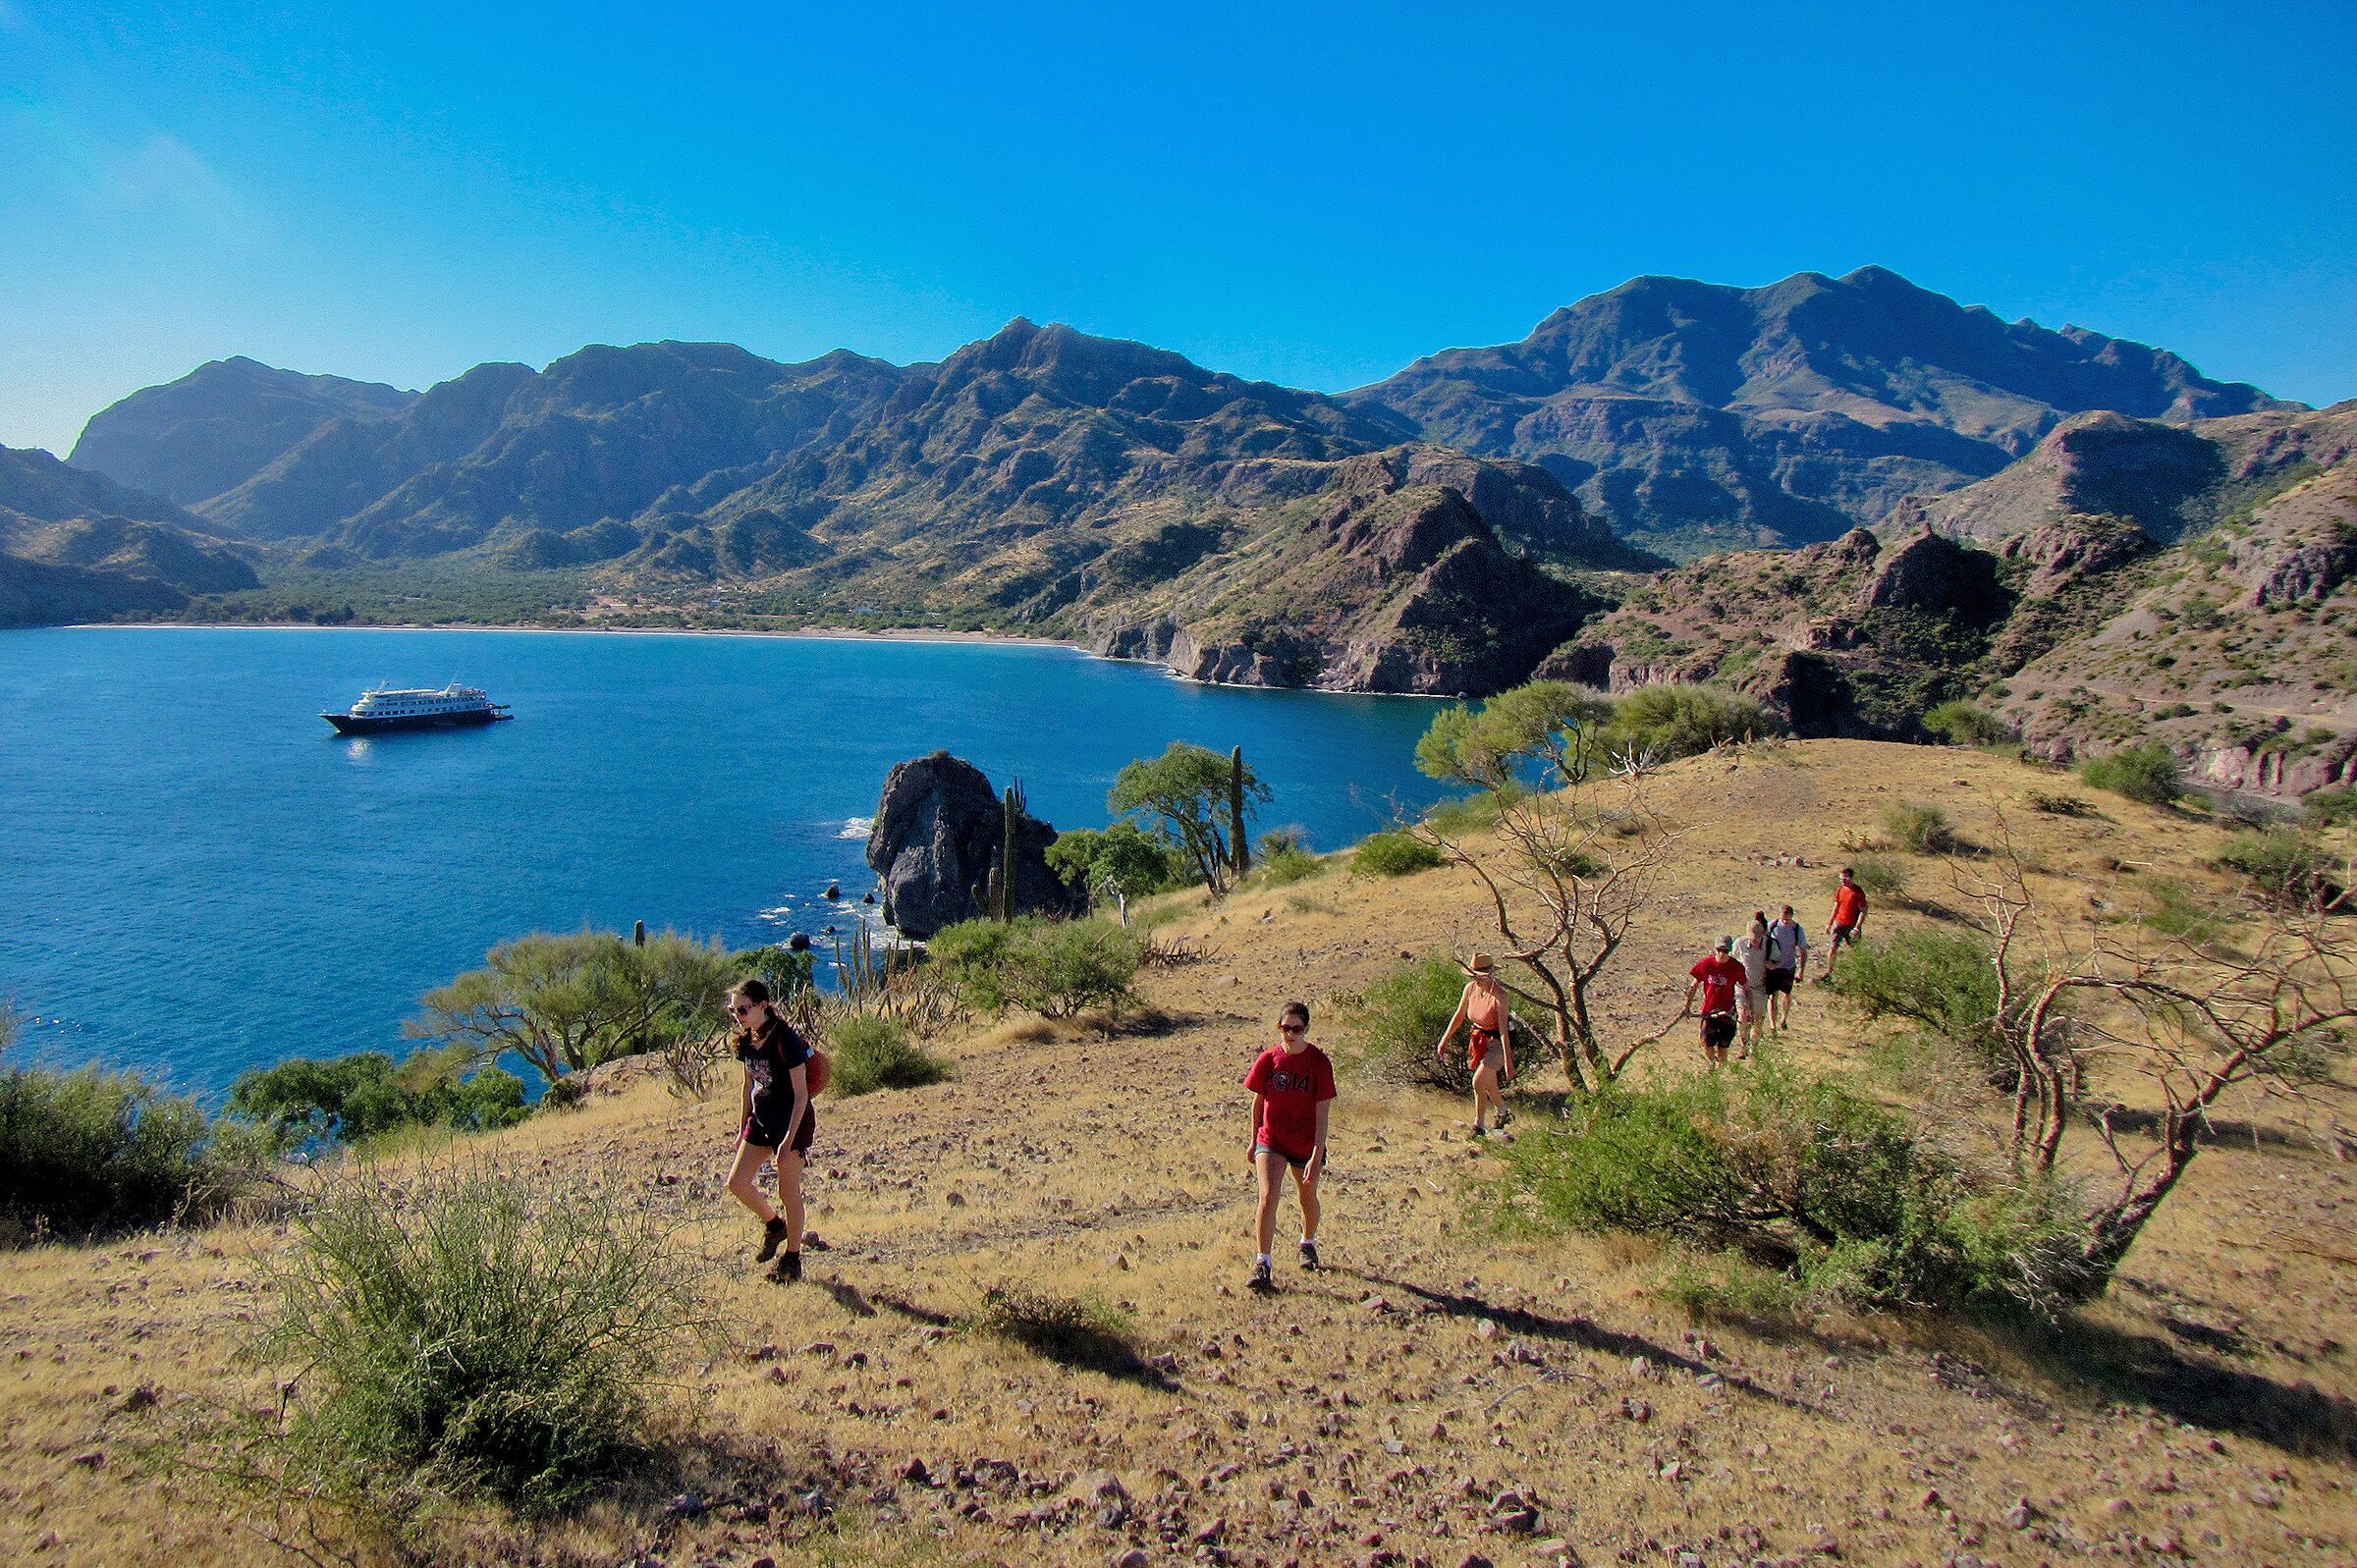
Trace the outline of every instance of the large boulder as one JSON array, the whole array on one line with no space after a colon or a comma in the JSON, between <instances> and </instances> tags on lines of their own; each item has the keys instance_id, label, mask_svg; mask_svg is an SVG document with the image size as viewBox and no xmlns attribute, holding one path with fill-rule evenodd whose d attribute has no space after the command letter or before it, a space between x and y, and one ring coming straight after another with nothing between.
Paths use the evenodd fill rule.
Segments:
<instances>
[{"instance_id":1,"label":"large boulder","mask_svg":"<svg viewBox=\"0 0 2357 1568\"><path fill-rule=\"evenodd\" d=\"M1004 852L1003 799L978 768L942 750L896 765L888 776L870 834L865 859L881 880L884 918L904 935L922 939L947 926L985 913L976 899ZM1064 916L1082 912L1080 898L1046 866L1045 850L1057 836L1054 827L1024 812L1017 823L1014 886L1015 912Z\"/></svg>"}]
</instances>

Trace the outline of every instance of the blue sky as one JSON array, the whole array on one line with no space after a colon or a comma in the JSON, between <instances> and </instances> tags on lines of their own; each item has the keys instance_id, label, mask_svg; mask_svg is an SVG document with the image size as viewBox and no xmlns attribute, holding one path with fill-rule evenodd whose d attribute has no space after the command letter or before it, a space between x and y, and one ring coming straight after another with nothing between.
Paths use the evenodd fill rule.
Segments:
<instances>
[{"instance_id":1,"label":"blue sky","mask_svg":"<svg viewBox=\"0 0 2357 1568\"><path fill-rule=\"evenodd\" d=\"M1517 339L1553 307L1649 271L1746 285L1877 262L1972 303L2167 346L2214 373L2314 403L2357 396L2357 8L2337 1L2228 6L1134 6L630 5L0 4L0 443L67 449L87 415L120 396L227 353L420 388L488 358L543 362L590 342L721 338L787 360L846 346L898 360L934 358L1020 314L1159 344L1242 374L1330 390L1369 382L1437 348Z\"/></svg>"}]
</instances>

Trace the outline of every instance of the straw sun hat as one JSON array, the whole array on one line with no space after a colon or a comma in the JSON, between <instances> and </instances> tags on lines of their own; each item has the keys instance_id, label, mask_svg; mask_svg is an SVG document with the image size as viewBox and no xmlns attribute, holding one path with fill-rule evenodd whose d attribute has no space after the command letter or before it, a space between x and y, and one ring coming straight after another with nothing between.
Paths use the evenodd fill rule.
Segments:
<instances>
[{"instance_id":1,"label":"straw sun hat","mask_svg":"<svg viewBox=\"0 0 2357 1568\"><path fill-rule=\"evenodd\" d=\"M1468 959L1459 959L1459 968L1469 976L1488 977L1494 976L1494 958L1489 952L1477 951Z\"/></svg>"}]
</instances>

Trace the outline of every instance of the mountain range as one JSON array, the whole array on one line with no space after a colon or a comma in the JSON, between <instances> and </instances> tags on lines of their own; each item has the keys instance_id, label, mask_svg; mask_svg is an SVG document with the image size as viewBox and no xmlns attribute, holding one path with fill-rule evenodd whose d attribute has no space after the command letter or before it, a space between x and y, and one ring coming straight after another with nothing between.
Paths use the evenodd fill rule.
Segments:
<instances>
[{"instance_id":1,"label":"mountain range","mask_svg":"<svg viewBox=\"0 0 2357 1568\"><path fill-rule=\"evenodd\" d=\"M1064 637L1210 679L1442 693L1492 691L1540 668L1616 684L1672 676L1750 685L1823 732L1910 733L1931 695L1982 693L2056 750L2103 740L2093 702L2006 681L2096 635L2189 550L2215 553L2230 525L2251 562L2337 550L2331 486L2292 495L2348 463L2347 420L2206 377L2165 350L1996 316L1872 268L1747 289L1647 277L1555 312L1520 343L1432 354L1380 384L1334 396L1240 379L1150 347L1019 320L933 364L896 365L844 351L787 365L722 343L593 346L546 366L487 363L422 393L224 359L93 416L68 462L13 453L0 477L15 616L181 614L192 596L234 594L252 573L329 582L433 569L605 613L710 611L800 623L840 620L985 626Z\"/></svg>"}]
</instances>

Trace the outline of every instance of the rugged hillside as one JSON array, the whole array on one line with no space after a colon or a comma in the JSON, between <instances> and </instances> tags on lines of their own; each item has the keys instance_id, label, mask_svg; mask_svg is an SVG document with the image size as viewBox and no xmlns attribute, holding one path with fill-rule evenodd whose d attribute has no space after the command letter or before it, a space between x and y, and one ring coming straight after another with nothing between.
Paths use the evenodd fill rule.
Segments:
<instances>
[{"instance_id":1,"label":"rugged hillside","mask_svg":"<svg viewBox=\"0 0 2357 1568\"><path fill-rule=\"evenodd\" d=\"M130 614L167 614L188 606L192 594L232 592L259 585L251 565L238 547L202 532L200 520L169 502L67 465L43 451L0 448L0 625L39 624Z\"/></svg>"},{"instance_id":2,"label":"rugged hillside","mask_svg":"<svg viewBox=\"0 0 2357 1568\"><path fill-rule=\"evenodd\" d=\"M278 369L241 356L206 363L179 380L137 392L91 418L68 460L73 464L190 507L240 484L327 422L342 418L371 419L397 413L412 403L417 395L383 385Z\"/></svg>"},{"instance_id":3,"label":"rugged hillside","mask_svg":"<svg viewBox=\"0 0 2357 1568\"><path fill-rule=\"evenodd\" d=\"M2000 471L2069 414L2098 409L2167 422L2287 407L2248 385L2213 382L2168 352L2068 327L2058 332L1961 304L1871 266L1835 280L1809 272L1752 291L1650 276L1554 313L1519 344L1440 352L1345 400L1409 418L1429 441L1545 463L1633 541L1682 554L1738 544L1786 545L1835 538L1857 522L1880 522L1908 495L1946 491Z\"/></svg>"},{"instance_id":4,"label":"rugged hillside","mask_svg":"<svg viewBox=\"0 0 2357 1568\"><path fill-rule=\"evenodd\" d=\"M704 483L734 488L797 447L842 437L898 387L904 373L882 362L841 352L799 365L779 365L731 346L661 343L623 348L591 347L536 372L518 364L483 365L431 390L394 419L332 421L201 512L229 527L261 538L320 537L329 548L328 559L405 560L493 544L574 560L602 559L638 547L643 530L582 532L665 510L676 492Z\"/></svg>"},{"instance_id":5,"label":"rugged hillside","mask_svg":"<svg viewBox=\"0 0 2357 1568\"><path fill-rule=\"evenodd\" d=\"M1452 695L1492 692L1521 680L1547 651L1577 628L1591 601L1505 549L1486 514L1468 496L1484 484L1457 485L1466 464L1456 455L1405 448L1344 460L1319 495L1287 510L1275 523L1233 550L1206 556L1184 576L1122 605L1094 628L1093 646L1111 656L1159 660L1184 676L1233 683ZM1533 516L1551 505L1567 510L1576 505L1540 472L1482 473L1489 510L1503 516Z\"/></svg>"},{"instance_id":6,"label":"rugged hillside","mask_svg":"<svg viewBox=\"0 0 2357 1568\"><path fill-rule=\"evenodd\" d=\"M1939 701L1976 694L1990 677L2015 669L2080 624L2101 618L2119 593L2116 576L2151 552L2151 544L2131 528L2100 524L2055 527L2021 537L2000 554L1922 531L1891 544L1863 529L1792 552L1741 552L1707 559L1658 574L1545 661L1539 673L1619 691L1665 681L1713 682L1746 692L1775 705L1800 735L1922 738L1921 714Z\"/></svg>"},{"instance_id":7,"label":"rugged hillside","mask_svg":"<svg viewBox=\"0 0 2357 1568\"><path fill-rule=\"evenodd\" d=\"M2157 560L2093 634L2062 641L2010 677L1995 705L2036 751L2065 756L2148 737L2164 739L2212 784L2257 793L2293 797L2327 785L2357 783L2357 460L2345 460L2226 519Z\"/></svg>"},{"instance_id":8,"label":"rugged hillside","mask_svg":"<svg viewBox=\"0 0 2357 1568\"><path fill-rule=\"evenodd\" d=\"M2070 418L2047 435L2027 457L1996 476L1945 496L1911 498L1893 512L1893 522L1900 527L1925 526L1962 537L1998 542L2061 518L2108 515L2126 519L2164 543L2242 514L2295 483L2357 456L2357 401L2323 410L2274 410L2178 426L2100 412Z\"/></svg>"}]
</instances>

